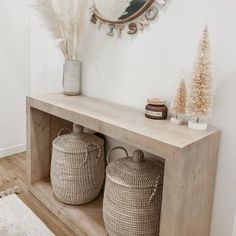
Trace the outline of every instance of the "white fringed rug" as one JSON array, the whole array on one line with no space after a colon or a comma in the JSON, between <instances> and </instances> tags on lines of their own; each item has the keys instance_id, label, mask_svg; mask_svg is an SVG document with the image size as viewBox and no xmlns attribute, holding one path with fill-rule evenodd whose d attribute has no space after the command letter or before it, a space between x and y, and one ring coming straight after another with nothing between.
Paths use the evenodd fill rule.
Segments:
<instances>
[{"instance_id":1,"label":"white fringed rug","mask_svg":"<svg viewBox=\"0 0 236 236\"><path fill-rule=\"evenodd\" d=\"M0 236L55 236L37 216L14 194L10 195L0 199Z\"/></svg>"}]
</instances>

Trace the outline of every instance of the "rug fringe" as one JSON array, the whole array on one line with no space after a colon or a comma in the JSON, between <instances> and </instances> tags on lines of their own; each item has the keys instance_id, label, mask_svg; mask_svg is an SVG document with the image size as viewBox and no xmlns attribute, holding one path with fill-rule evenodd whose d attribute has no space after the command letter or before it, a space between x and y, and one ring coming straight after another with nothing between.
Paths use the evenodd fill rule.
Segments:
<instances>
[{"instance_id":1,"label":"rug fringe","mask_svg":"<svg viewBox=\"0 0 236 236\"><path fill-rule=\"evenodd\" d=\"M21 192L18 186L14 186L13 188L10 188L5 191L0 192L0 199L10 195L12 194L16 194L14 193L19 194Z\"/></svg>"}]
</instances>

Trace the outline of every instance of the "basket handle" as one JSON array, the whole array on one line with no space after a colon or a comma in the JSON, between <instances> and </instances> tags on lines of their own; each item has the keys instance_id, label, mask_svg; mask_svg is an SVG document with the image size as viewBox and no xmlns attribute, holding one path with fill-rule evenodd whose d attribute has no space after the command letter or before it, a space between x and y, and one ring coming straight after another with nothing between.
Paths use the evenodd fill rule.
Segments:
<instances>
[{"instance_id":1,"label":"basket handle","mask_svg":"<svg viewBox=\"0 0 236 236\"><path fill-rule=\"evenodd\" d=\"M88 157L88 148L92 146L94 146L98 148L98 156L96 157L97 161L98 161L101 155L102 151L102 149L98 144L94 143L91 143L87 145L86 148L87 149L86 156L83 162L83 164L84 166L87 161Z\"/></svg>"},{"instance_id":2,"label":"basket handle","mask_svg":"<svg viewBox=\"0 0 236 236\"><path fill-rule=\"evenodd\" d=\"M68 128L63 128L61 129L60 129L57 135L57 137L61 136L62 134L62 132L67 131L69 132L67 133L72 133L72 130Z\"/></svg>"},{"instance_id":3,"label":"basket handle","mask_svg":"<svg viewBox=\"0 0 236 236\"><path fill-rule=\"evenodd\" d=\"M113 151L120 149L124 151L127 157L129 157L129 155L127 149L125 149L125 148L121 146L118 146L113 148L108 152L107 156L106 160L107 158L107 161L108 165L111 161L110 160L110 155L111 155Z\"/></svg>"},{"instance_id":4,"label":"basket handle","mask_svg":"<svg viewBox=\"0 0 236 236\"><path fill-rule=\"evenodd\" d=\"M150 205L153 200L156 194L158 188L160 177L160 175L159 175L156 180L155 184L154 184L152 193L149 198L149 203Z\"/></svg>"}]
</instances>

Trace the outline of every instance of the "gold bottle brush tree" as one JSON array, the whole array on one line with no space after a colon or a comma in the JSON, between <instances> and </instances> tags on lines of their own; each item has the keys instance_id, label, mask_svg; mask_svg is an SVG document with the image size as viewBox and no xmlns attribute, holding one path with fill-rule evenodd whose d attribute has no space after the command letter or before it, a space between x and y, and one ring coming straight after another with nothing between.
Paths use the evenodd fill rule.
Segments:
<instances>
[{"instance_id":1,"label":"gold bottle brush tree","mask_svg":"<svg viewBox=\"0 0 236 236\"><path fill-rule=\"evenodd\" d=\"M211 70L211 65L209 57L210 46L208 33L208 29L206 26L203 32L203 35L199 43L199 47L196 60L192 79L191 83L190 92L188 99L187 108L187 112L190 117L190 120L188 124L190 128L194 129L203 130L207 129L207 119L212 109L213 97L213 88L212 84L213 82L213 78Z\"/></svg>"},{"instance_id":2,"label":"gold bottle brush tree","mask_svg":"<svg viewBox=\"0 0 236 236\"><path fill-rule=\"evenodd\" d=\"M180 115L185 113L186 101L187 92L186 89L185 80L183 79L182 78L179 84L175 95L172 101L171 108L171 112L174 116L171 119L171 123L175 124L179 124L178 125L183 123L183 121L180 117Z\"/></svg>"}]
</instances>

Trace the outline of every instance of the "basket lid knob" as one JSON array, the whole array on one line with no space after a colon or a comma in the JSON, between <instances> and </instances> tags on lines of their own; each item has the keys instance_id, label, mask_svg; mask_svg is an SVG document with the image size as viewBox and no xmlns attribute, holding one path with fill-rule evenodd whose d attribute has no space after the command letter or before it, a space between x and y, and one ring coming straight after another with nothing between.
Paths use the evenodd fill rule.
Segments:
<instances>
[{"instance_id":1,"label":"basket lid knob","mask_svg":"<svg viewBox=\"0 0 236 236\"><path fill-rule=\"evenodd\" d=\"M144 153L140 150L136 150L135 152L134 150L133 156L133 160L134 162L139 163L143 161L144 159Z\"/></svg>"},{"instance_id":2,"label":"basket lid knob","mask_svg":"<svg viewBox=\"0 0 236 236\"><path fill-rule=\"evenodd\" d=\"M78 124L74 124L73 129L73 133L76 135L82 134L84 130L84 127Z\"/></svg>"}]
</instances>

